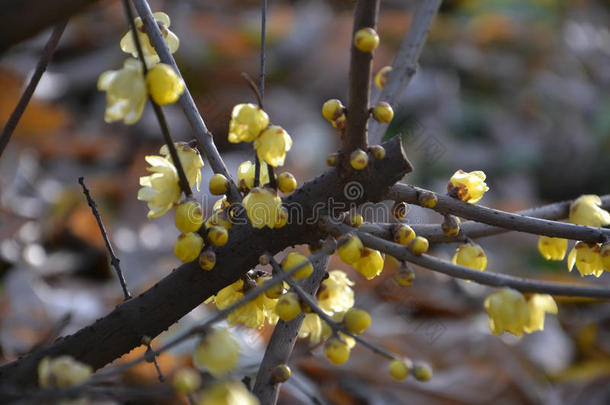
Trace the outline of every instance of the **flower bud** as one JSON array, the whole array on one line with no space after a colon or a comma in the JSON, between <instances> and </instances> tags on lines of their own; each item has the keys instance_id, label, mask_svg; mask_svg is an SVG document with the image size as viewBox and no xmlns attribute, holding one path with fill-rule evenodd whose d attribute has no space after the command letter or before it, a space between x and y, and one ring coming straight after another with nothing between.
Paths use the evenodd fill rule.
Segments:
<instances>
[{"instance_id":1,"label":"flower bud","mask_svg":"<svg viewBox=\"0 0 610 405\"><path fill-rule=\"evenodd\" d=\"M369 149L373 157L377 160L381 160L385 158L386 154L385 148L383 146L379 145L374 145L369 148Z\"/></svg>"},{"instance_id":2,"label":"flower bud","mask_svg":"<svg viewBox=\"0 0 610 405\"><path fill-rule=\"evenodd\" d=\"M337 153L332 153L327 156L326 161L327 166L332 167L337 166L339 159L339 154Z\"/></svg>"},{"instance_id":3,"label":"flower bud","mask_svg":"<svg viewBox=\"0 0 610 405\"><path fill-rule=\"evenodd\" d=\"M282 383L286 381L290 378L291 374L291 370L288 365L284 364L279 364L281 365L276 366L272 372L272 374L271 378L274 383Z\"/></svg>"},{"instance_id":4,"label":"flower bud","mask_svg":"<svg viewBox=\"0 0 610 405\"><path fill-rule=\"evenodd\" d=\"M175 226L183 233L195 232L200 229L203 222L202 210L200 204L193 200L189 200L182 203L177 207L175 217Z\"/></svg>"},{"instance_id":5,"label":"flower bud","mask_svg":"<svg viewBox=\"0 0 610 405\"><path fill-rule=\"evenodd\" d=\"M209 271L213 269L216 263L216 256L214 251L210 249L206 249L200 254L199 259L199 263L200 267L204 270Z\"/></svg>"},{"instance_id":6,"label":"flower bud","mask_svg":"<svg viewBox=\"0 0 610 405\"><path fill-rule=\"evenodd\" d=\"M380 69L377 73L374 78L374 81L377 87L381 89L385 86L387 79L388 74L389 74L393 67L389 66L384 66L384 67Z\"/></svg>"},{"instance_id":7,"label":"flower bud","mask_svg":"<svg viewBox=\"0 0 610 405\"><path fill-rule=\"evenodd\" d=\"M408 376L410 370L413 366L411 361L408 359L395 359L390 362L389 369L390 373L393 378L398 381L403 380Z\"/></svg>"},{"instance_id":8,"label":"flower bud","mask_svg":"<svg viewBox=\"0 0 610 405\"><path fill-rule=\"evenodd\" d=\"M215 173L210 180L209 185L209 190L211 194L216 195L221 195L225 194L228 190L229 183L226 177L219 173Z\"/></svg>"},{"instance_id":9,"label":"flower bud","mask_svg":"<svg viewBox=\"0 0 610 405\"><path fill-rule=\"evenodd\" d=\"M364 310L356 308L350 308L345 314L343 321L345 328L350 332L354 334L361 334L370 326L371 322L371 318L368 312Z\"/></svg>"},{"instance_id":10,"label":"flower bud","mask_svg":"<svg viewBox=\"0 0 610 405\"><path fill-rule=\"evenodd\" d=\"M403 224L399 224L394 227L393 235L394 241L402 245L408 245L416 236L415 232L409 225Z\"/></svg>"},{"instance_id":11,"label":"flower bud","mask_svg":"<svg viewBox=\"0 0 610 405\"><path fill-rule=\"evenodd\" d=\"M362 170L367 167L368 161L368 155L364 151L360 149L356 149L351 153L350 158L350 165L356 170Z\"/></svg>"},{"instance_id":12,"label":"flower bud","mask_svg":"<svg viewBox=\"0 0 610 405\"><path fill-rule=\"evenodd\" d=\"M334 121L342 115L344 114L344 110L345 108L341 101L337 99L330 99L325 102L322 107L322 113L323 117L329 121Z\"/></svg>"},{"instance_id":13,"label":"flower bud","mask_svg":"<svg viewBox=\"0 0 610 405\"><path fill-rule=\"evenodd\" d=\"M207 237L210 243L216 246L223 246L227 243L228 239L228 231L224 227L218 226L214 226L209 228L207 233Z\"/></svg>"},{"instance_id":14,"label":"flower bud","mask_svg":"<svg viewBox=\"0 0 610 405\"><path fill-rule=\"evenodd\" d=\"M184 82L171 66L163 63L159 63L150 69L146 76L146 82L149 94L157 105L166 105L174 103L183 94L185 87Z\"/></svg>"},{"instance_id":15,"label":"flower bud","mask_svg":"<svg viewBox=\"0 0 610 405\"><path fill-rule=\"evenodd\" d=\"M408 246L409 249L412 253L416 255L420 255L427 252L429 247L429 243L427 239L423 237L419 236L417 236Z\"/></svg>"},{"instance_id":16,"label":"flower bud","mask_svg":"<svg viewBox=\"0 0 610 405\"><path fill-rule=\"evenodd\" d=\"M354 38L354 46L359 50L363 52L371 52L376 49L379 44L379 37L376 31L373 28L367 27L359 30L355 33Z\"/></svg>"},{"instance_id":17,"label":"flower bud","mask_svg":"<svg viewBox=\"0 0 610 405\"><path fill-rule=\"evenodd\" d=\"M345 363L349 358L351 348L343 341L337 337L331 337L326 341L325 346L325 355L328 360L333 364L338 365Z\"/></svg>"},{"instance_id":18,"label":"flower bud","mask_svg":"<svg viewBox=\"0 0 610 405\"><path fill-rule=\"evenodd\" d=\"M286 194L292 193L297 187L297 182L295 178L291 173L287 172L282 172L278 177L278 187L280 191Z\"/></svg>"},{"instance_id":19,"label":"flower bud","mask_svg":"<svg viewBox=\"0 0 610 405\"><path fill-rule=\"evenodd\" d=\"M387 123L391 121L394 115L392 107L388 103L384 102L380 102L373 108L372 112L373 118L377 121L381 123Z\"/></svg>"},{"instance_id":20,"label":"flower bud","mask_svg":"<svg viewBox=\"0 0 610 405\"><path fill-rule=\"evenodd\" d=\"M183 263L187 263L197 259L201 251L203 244L203 239L196 233L191 232L189 233L179 235L177 240L174 246L174 253Z\"/></svg>"},{"instance_id":21,"label":"flower bud","mask_svg":"<svg viewBox=\"0 0 610 405\"><path fill-rule=\"evenodd\" d=\"M441 225L444 235L448 237L454 237L458 235L460 231L460 222L461 222L459 218L453 215L448 214L444 216L444 219Z\"/></svg>"},{"instance_id":22,"label":"flower bud","mask_svg":"<svg viewBox=\"0 0 610 405\"><path fill-rule=\"evenodd\" d=\"M283 322L288 322L296 318L301 312L301 306L300 301L296 293L288 292L279 297L275 307L275 312Z\"/></svg>"},{"instance_id":23,"label":"flower bud","mask_svg":"<svg viewBox=\"0 0 610 405\"><path fill-rule=\"evenodd\" d=\"M337 252L340 259L345 263L351 265L358 261L362 254L364 247L362 243L358 237L349 234L346 235L347 241L337 248Z\"/></svg>"},{"instance_id":24,"label":"flower bud","mask_svg":"<svg viewBox=\"0 0 610 405\"><path fill-rule=\"evenodd\" d=\"M303 279L309 277L313 271L313 267L311 263L307 257L297 252L291 252L283 259L281 266L284 271L288 271L295 267L304 263L307 263L294 273L292 277L299 279Z\"/></svg>"},{"instance_id":25,"label":"flower bud","mask_svg":"<svg viewBox=\"0 0 610 405\"><path fill-rule=\"evenodd\" d=\"M418 195L418 201L421 206L427 208L434 208L436 205L438 201L436 194L432 192L426 191L424 191Z\"/></svg>"},{"instance_id":26,"label":"flower bud","mask_svg":"<svg viewBox=\"0 0 610 405\"><path fill-rule=\"evenodd\" d=\"M432 376L432 370L430 366L424 363L418 362L414 364L413 369L413 375L416 380L424 382L429 380Z\"/></svg>"}]
</instances>

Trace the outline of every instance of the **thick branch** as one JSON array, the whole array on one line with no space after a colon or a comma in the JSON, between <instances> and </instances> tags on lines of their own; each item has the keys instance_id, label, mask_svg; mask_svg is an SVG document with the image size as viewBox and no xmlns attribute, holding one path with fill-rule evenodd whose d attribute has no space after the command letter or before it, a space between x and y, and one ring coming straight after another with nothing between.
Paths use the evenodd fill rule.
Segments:
<instances>
[{"instance_id":1,"label":"thick branch","mask_svg":"<svg viewBox=\"0 0 610 405\"><path fill-rule=\"evenodd\" d=\"M463 218L506 229L547 236L594 242L601 242L610 237L610 230L608 229L590 227L530 217L489 208L478 205L466 203L449 196L434 193L438 200L436 206L432 209L443 214L453 214ZM402 201L413 204L420 205L419 196L422 192L431 192L416 187L404 184L395 184L386 197L396 201Z\"/></svg>"},{"instance_id":2,"label":"thick branch","mask_svg":"<svg viewBox=\"0 0 610 405\"><path fill-rule=\"evenodd\" d=\"M352 38L349 80L349 92L348 115L344 141L342 151L348 156L354 150L358 148L366 151L367 143L367 124L369 116L369 110L371 75L373 54L369 52L363 52L355 48L353 38L355 33L362 28L368 27L376 29L380 0L359 0L356 6Z\"/></svg>"}]
</instances>

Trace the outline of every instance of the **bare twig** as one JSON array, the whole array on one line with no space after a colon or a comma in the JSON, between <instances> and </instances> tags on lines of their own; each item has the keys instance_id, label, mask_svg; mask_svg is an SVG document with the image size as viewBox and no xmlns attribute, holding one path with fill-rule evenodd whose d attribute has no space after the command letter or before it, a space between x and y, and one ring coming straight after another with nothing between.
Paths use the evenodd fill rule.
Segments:
<instances>
[{"instance_id":1,"label":"bare twig","mask_svg":"<svg viewBox=\"0 0 610 405\"><path fill-rule=\"evenodd\" d=\"M229 181L229 190L226 196L230 202L237 202L241 201L241 195L236 185L228 171L213 141L212 135L205 124L198 110L187 86L185 86L184 94L180 97L179 101L190 124L194 132L195 137L202 151L214 172L224 175ZM157 24L146 0L132 0L139 14L143 21L144 27L152 43L162 62L171 65L180 76L180 71L173 57L170 52Z\"/></svg>"},{"instance_id":2,"label":"bare twig","mask_svg":"<svg viewBox=\"0 0 610 405\"><path fill-rule=\"evenodd\" d=\"M265 73L265 67L266 57L265 53L266 41L266 28L267 6L267 0L261 0L261 33L260 56L260 61L259 84L259 92L262 100L264 97Z\"/></svg>"},{"instance_id":3,"label":"bare twig","mask_svg":"<svg viewBox=\"0 0 610 405\"><path fill-rule=\"evenodd\" d=\"M166 380L162 372L157 360L157 356L152 348L151 343L151 339L148 337L144 337L144 342L147 347L146 351L145 356L149 356L147 361L152 361L155 367L159 381L162 383L166 381Z\"/></svg>"},{"instance_id":4,"label":"bare twig","mask_svg":"<svg viewBox=\"0 0 610 405\"><path fill-rule=\"evenodd\" d=\"M411 24L401 46L392 66L392 70L389 74L384 87L375 102L385 101L395 108L399 98L409 84L417 69L418 61L429 31L432 22L441 4L441 0L423 0L417 7L413 16ZM376 144L381 142L387 124L382 124L373 120L370 125L369 130L370 139L372 144Z\"/></svg>"},{"instance_id":5,"label":"bare twig","mask_svg":"<svg viewBox=\"0 0 610 405\"><path fill-rule=\"evenodd\" d=\"M29 102L39 82L49 63L67 24L68 20L66 19L55 26L53 31L47 42L33 74L28 84L24 90L15 108L11 114L0 135L0 157L1 157Z\"/></svg>"},{"instance_id":6,"label":"bare twig","mask_svg":"<svg viewBox=\"0 0 610 405\"><path fill-rule=\"evenodd\" d=\"M78 181L82 188L88 203L97 222L108 252L110 256L110 261L115 270L124 294L124 299L127 300L131 298L131 296L126 284L120 265L120 261L115 254L107 233L104 226L96 204L91 195L84 182L84 178L80 177Z\"/></svg>"},{"instance_id":7,"label":"bare twig","mask_svg":"<svg viewBox=\"0 0 610 405\"><path fill-rule=\"evenodd\" d=\"M602 242L610 237L610 230L608 229L590 227L530 217L463 202L450 196L434 193L437 199L436 206L431 209L444 214L452 214L489 225L517 231L547 236L594 242ZM422 192L433 193L430 191L400 183L391 187L387 195L389 199L420 205L419 196Z\"/></svg>"}]
</instances>

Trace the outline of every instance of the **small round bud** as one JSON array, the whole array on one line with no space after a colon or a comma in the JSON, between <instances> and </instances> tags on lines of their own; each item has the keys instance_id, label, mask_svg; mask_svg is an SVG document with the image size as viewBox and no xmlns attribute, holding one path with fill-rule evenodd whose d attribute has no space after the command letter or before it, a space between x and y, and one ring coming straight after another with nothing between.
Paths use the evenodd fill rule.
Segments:
<instances>
[{"instance_id":1,"label":"small round bud","mask_svg":"<svg viewBox=\"0 0 610 405\"><path fill-rule=\"evenodd\" d=\"M431 368L428 364L424 363L418 362L414 364L413 369L413 375L416 380L425 382L426 381L430 380L432 376L432 370Z\"/></svg>"},{"instance_id":2,"label":"small round bud","mask_svg":"<svg viewBox=\"0 0 610 405\"><path fill-rule=\"evenodd\" d=\"M325 346L325 355L328 360L333 364L338 365L345 363L349 359L350 351L350 347L343 341L337 337L331 337L326 341Z\"/></svg>"},{"instance_id":3,"label":"small round bud","mask_svg":"<svg viewBox=\"0 0 610 405\"><path fill-rule=\"evenodd\" d=\"M280 283L276 283L263 293L269 298L272 299L278 299L285 292L283 282L278 282ZM264 276L262 277L261 278L263 283L265 283L269 282L272 278L271 276Z\"/></svg>"},{"instance_id":4,"label":"small round bud","mask_svg":"<svg viewBox=\"0 0 610 405\"><path fill-rule=\"evenodd\" d=\"M377 73L374 78L374 81L377 87L381 89L385 86L389 72L392 70L392 66L384 66L384 67L380 69Z\"/></svg>"},{"instance_id":5,"label":"small round bud","mask_svg":"<svg viewBox=\"0 0 610 405\"><path fill-rule=\"evenodd\" d=\"M228 190L229 183L226 177L220 173L216 173L211 177L209 184L209 190L211 194L216 195L221 195L225 194Z\"/></svg>"},{"instance_id":6,"label":"small round bud","mask_svg":"<svg viewBox=\"0 0 610 405\"><path fill-rule=\"evenodd\" d=\"M384 102L379 102L373 109L372 114L374 119L381 123L387 123L391 121L394 115L392 107L388 103Z\"/></svg>"},{"instance_id":7,"label":"small round bud","mask_svg":"<svg viewBox=\"0 0 610 405\"><path fill-rule=\"evenodd\" d=\"M286 208L281 206L277 213L277 217L275 225L275 228L280 228L284 227L287 223L288 217L288 212Z\"/></svg>"},{"instance_id":8,"label":"small round bud","mask_svg":"<svg viewBox=\"0 0 610 405\"><path fill-rule=\"evenodd\" d=\"M412 253L416 255L420 255L427 252L429 247L429 243L427 239L423 237L419 236L417 236L408 246L409 249Z\"/></svg>"},{"instance_id":9,"label":"small round bud","mask_svg":"<svg viewBox=\"0 0 610 405\"><path fill-rule=\"evenodd\" d=\"M374 145L369 148L369 149L373 157L377 160L382 160L386 157L386 152L384 147L380 145Z\"/></svg>"},{"instance_id":10,"label":"small round bud","mask_svg":"<svg viewBox=\"0 0 610 405\"><path fill-rule=\"evenodd\" d=\"M415 232L409 225L403 224L399 224L394 227L393 235L394 241L402 245L408 245L416 236Z\"/></svg>"},{"instance_id":11,"label":"small round bud","mask_svg":"<svg viewBox=\"0 0 610 405\"><path fill-rule=\"evenodd\" d=\"M284 364L279 364L281 365L276 366L272 372L272 374L271 378L273 382L274 383L282 383L286 381L290 378L291 374L291 370L288 365Z\"/></svg>"},{"instance_id":12,"label":"small round bud","mask_svg":"<svg viewBox=\"0 0 610 405\"><path fill-rule=\"evenodd\" d=\"M603 268L607 271L610 271L610 242L605 242L605 243L601 245L600 251L600 255Z\"/></svg>"},{"instance_id":13,"label":"small round bud","mask_svg":"<svg viewBox=\"0 0 610 405\"><path fill-rule=\"evenodd\" d=\"M207 236L209 242L216 246L223 246L227 243L228 239L228 231L224 227L218 226L213 226L208 229Z\"/></svg>"},{"instance_id":14,"label":"small round bud","mask_svg":"<svg viewBox=\"0 0 610 405\"><path fill-rule=\"evenodd\" d=\"M340 245L337 250L338 255L341 260L345 263L351 265L358 261L362 254L364 247L362 243L358 237L357 237L350 234L346 235L347 241Z\"/></svg>"},{"instance_id":15,"label":"small round bud","mask_svg":"<svg viewBox=\"0 0 610 405\"><path fill-rule=\"evenodd\" d=\"M288 194L293 192L297 187L297 182L295 178L291 173L287 172L282 172L278 177L277 181L279 190L284 193Z\"/></svg>"},{"instance_id":16,"label":"small round bud","mask_svg":"<svg viewBox=\"0 0 610 405\"><path fill-rule=\"evenodd\" d=\"M404 202L397 202L393 205L392 209L392 213L394 217L398 220L400 220L404 219L406 215L408 210L408 205Z\"/></svg>"},{"instance_id":17,"label":"small round bud","mask_svg":"<svg viewBox=\"0 0 610 405\"><path fill-rule=\"evenodd\" d=\"M296 293L288 292L279 297L275 307L275 312L283 322L288 322L296 318L301 312L301 308L300 301Z\"/></svg>"},{"instance_id":18,"label":"small round bud","mask_svg":"<svg viewBox=\"0 0 610 405\"><path fill-rule=\"evenodd\" d=\"M197 234L193 232L179 235L177 241L174 246L174 253L183 263L187 263L197 259L200 253L203 246L203 239Z\"/></svg>"},{"instance_id":19,"label":"small round bud","mask_svg":"<svg viewBox=\"0 0 610 405\"><path fill-rule=\"evenodd\" d=\"M341 116L344 112L344 107L340 100L336 99L330 99L325 102L322 107L322 114L325 119L329 121L334 121Z\"/></svg>"},{"instance_id":20,"label":"small round bud","mask_svg":"<svg viewBox=\"0 0 610 405\"><path fill-rule=\"evenodd\" d=\"M206 249L200 254L199 259L199 263L200 267L204 270L209 271L213 269L216 263L216 256L214 251L210 249Z\"/></svg>"},{"instance_id":21,"label":"small round bud","mask_svg":"<svg viewBox=\"0 0 610 405\"><path fill-rule=\"evenodd\" d=\"M361 334L370 326L371 322L371 318L368 312L364 310L356 308L350 308L345 314L343 321L345 328L350 332L356 334Z\"/></svg>"},{"instance_id":22,"label":"small round bud","mask_svg":"<svg viewBox=\"0 0 610 405\"><path fill-rule=\"evenodd\" d=\"M412 367L412 362L407 359L395 359L390 362L389 369L391 375L394 379L399 381L404 380L407 376L409 372Z\"/></svg>"},{"instance_id":23,"label":"small round bud","mask_svg":"<svg viewBox=\"0 0 610 405\"><path fill-rule=\"evenodd\" d=\"M346 126L347 119L345 114L343 114L336 119L332 121L331 122L334 128L340 131L344 130Z\"/></svg>"},{"instance_id":24,"label":"small round bud","mask_svg":"<svg viewBox=\"0 0 610 405\"><path fill-rule=\"evenodd\" d=\"M173 379L173 387L175 392L179 394L183 394L188 395L196 391L200 387L201 383L201 377L198 371L190 368L184 368L177 371Z\"/></svg>"},{"instance_id":25,"label":"small round bud","mask_svg":"<svg viewBox=\"0 0 610 405\"><path fill-rule=\"evenodd\" d=\"M150 69L146 75L146 83L148 91L154 102L159 105L166 105L174 103L183 94L185 86L184 82L171 66L163 63L159 63Z\"/></svg>"},{"instance_id":26,"label":"small round bud","mask_svg":"<svg viewBox=\"0 0 610 405\"><path fill-rule=\"evenodd\" d=\"M367 167L368 161L368 155L364 151L360 149L356 149L351 153L350 158L350 165L356 170L362 170Z\"/></svg>"},{"instance_id":27,"label":"small round bud","mask_svg":"<svg viewBox=\"0 0 610 405\"><path fill-rule=\"evenodd\" d=\"M418 200L419 204L423 207L430 208L434 208L436 205L438 201L436 194L432 192L426 191L421 193L418 196Z\"/></svg>"},{"instance_id":28,"label":"small round bud","mask_svg":"<svg viewBox=\"0 0 610 405\"><path fill-rule=\"evenodd\" d=\"M415 274L412 268L405 264L400 267L396 272L394 276L395 281L401 286L405 287L411 285L415 278Z\"/></svg>"},{"instance_id":29,"label":"small round bud","mask_svg":"<svg viewBox=\"0 0 610 405\"><path fill-rule=\"evenodd\" d=\"M313 271L313 267L311 263L308 258L300 253L296 252L290 252L284 259L281 264L282 269L285 271L291 270L293 268L305 263L305 265L298 270L292 276L297 279L303 279L309 277Z\"/></svg>"},{"instance_id":30,"label":"small round bud","mask_svg":"<svg viewBox=\"0 0 610 405\"><path fill-rule=\"evenodd\" d=\"M444 235L450 237L454 237L458 235L460 231L460 220L458 217L449 214L444 216L444 219L441 225Z\"/></svg>"},{"instance_id":31,"label":"small round bud","mask_svg":"<svg viewBox=\"0 0 610 405\"><path fill-rule=\"evenodd\" d=\"M264 266L269 264L270 260L268 255L266 254L264 254L259 257L259 264Z\"/></svg>"},{"instance_id":32,"label":"small round bud","mask_svg":"<svg viewBox=\"0 0 610 405\"><path fill-rule=\"evenodd\" d=\"M223 227L228 230L232 228L233 223L229 215L226 211L220 211L213 214L206 220L205 224L208 229L214 226L219 226Z\"/></svg>"},{"instance_id":33,"label":"small round bud","mask_svg":"<svg viewBox=\"0 0 610 405\"><path fill-rule=\"evenodd\" d=\"M183 233L195 232L198 231L203 223L203 219L201 206L196 201L188 200L177 206L175 218L175 226Z\"/></svg>"},{"instance_id":34,"label":"small round bud","mask_svg":"<svg viewBox=\"0 0 610 405\"><path fill-rule=\"evenodd\" d=\"M361 226L363 226L362 225L364 221L362 215L358 214L351 214L347 219L348 224L353 227L357 228Z\"/></svg>"},{"instance_id":35,"label":"small round bud","mask_svg":"<svg viewBox=\"0 0 610 405\"><path fill-rule=\"evenodd\" d=\"M359 50L363 52L371 52L376 49L379 44L379 37L376 31L373 28L367 27L359 30L355 33L354 38L354 46Z\"/></svg>"},{"instance_id":36,"label":"small round bud","mask_svg":"<svg viewBox=\"0 0 610 405\"><path fill-rule=\"evenodd\" d=\"M150 336L142 336L141 341L142 344L148 346L150 345L152 340Z\"/></svg>"},{"instance_id":37,"label":"small round bud","mask_svg":"<svg viewBox=\"0 0 610 405\"><path fill-rule=\"evenodd\" d=\"M337 153L331 153L333 154L329 154L326 159L326 165L330 167L332 167L337 166L337 165L339 161L339 154Z\"/></svg>"}]
</instances>

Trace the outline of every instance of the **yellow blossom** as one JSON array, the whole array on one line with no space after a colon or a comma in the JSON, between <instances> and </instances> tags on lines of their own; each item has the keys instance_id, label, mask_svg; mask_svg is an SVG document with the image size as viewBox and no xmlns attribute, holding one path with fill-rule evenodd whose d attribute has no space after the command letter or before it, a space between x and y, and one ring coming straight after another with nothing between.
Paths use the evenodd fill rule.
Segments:
<instances>
[{"instance_id":1,"label":"yellow blossom","mask_svg":"<svg viewBox=\"0 0 610 405\"><path fill-rule=\"evenodd\" d=\"M139 16L134 20L137 34L147 65L150 66L159 61L159 58L148 36L142 28L144 24ZM173 32L168 29L171 22L169 16L162 12L155 12L153 15L157 23L160 27L163 36L169 49L170 53L176 52L179 46L179 39ZM136 45L133 39L133 35L131 29L121 38L120 45L123 52L128 53L135 57L139 57L137 50Z\"/></svg>"},{"instance_id":2,"label":"yellow blossom","mask_svg":"<svg viewBox=\"0 0 610 405\"><path fill-rule=\"evenodd\" d=\"M462 201L474 204L480 200L484 194L490 188L485 184L486 174L482 171L475 171L468 173L458 169L451 178L449 183L447 186L447 190L450 195Z\"/></svg>"},{"instance_id":3,"label":"yellow blossom","mask_svg":"<svg viewBox=\"0 0 610 405\"><path fill-rule=\"evenodd\" d=\"M299 338L309 338L311 343L315 344L319 343L323 335L323 328L322 321L317 314L313 313L307 313L305 316L299 332Z\"/></svg>"},{"instance_id":4,"label":"yellow blossom","mask_svg":"<svg viewBox=\"0 0 610 405\"><path fill-rule=\"evenodd\" d=\"M323 281L317 294L318 304L322 310L329 314L346 311L354 305L354 293L351 287L355 283L349 279L346 273L340 270L333 270L328 273L328 278Z\"/></svg>"},{"instance_id":5,"label":"yellow blossom","mask_svg":"<svg viewBox=\"0 0 610 405\"><path fill-rule=\"evenodd\" d=\"M601 200L599 196L595 195L582 195L570 205L569 216L569 221L574 224L596 227L599 227L610 224L610 213L602 208L601 207Z\"/></svg>"},{"instance_id":6,"label":"yellow blossom","mask_svg":"<svg viewBox=\"0 0 610 405\"><path fill-rule=\"evenodd\" d=\"M134 124L140 120L147 98L147 91L144 77L141 71L141 67L140 62L134 59L127 59L124 63L123 68L119 70L113 70L107 71L101 74L98 80L97 86L99 91L106 91L107 106L105 112L105 121L109 123L121 120L126 124Z\"/></svg>"},{"instance_id":7,"label":"yellow blossom","mask_svg":"<svg viewBox=\"0 0 610 405\"><path fill-rule=\"evenodd\" d=\"M284 129L279 126L273 125L264 130L254 141L254 147L257 152L258 157L261 162L263 161L274 167L281 166L284 164L286 152L290 150L292 146L292 139Z\"/></svg>"},{"instance_id":8,"label":"yellow blossom","mask_svg":"<svg viewBox=\"0 0 610 405\"><path fill-rule=\"evenodd\" d=\"M239 360L240 346L238 342L226 328L214 328L209 333L205 334L203 338L198 344L193 355L193 362L196 367L203 370L207 370L213 377L220 378L225 376L237 368Z\"/></svg>"},{"instance_id":9,"label":"yellow blossom","mask_svg":"<svg viewBox=\"0 0 610 405\"><path fill-rule=\"evenodd\" d=\"M603 267L606 271L610 271L610 242L606 242L601 246L600 250L600 254Z\"/></svg>"},{"instance_id":10,"label":"yellow blossom","mask_svg":"<svg viewBox=\"0 0 610 405\"><path fill-rule=\"evenodd\" d=\"M246 388L242 382L238 381L225 381L215 383L202 390L196 402L196 405L260 405L259 400Z\"/></svg>"},{"instance_id":11,"label":"yellow blossom","mask_svg":"<svg viewBox=\"0 0 610 405\"><path fill-rule=\"evenodd\" d=\"M530 326L530 310L524 296L516 290L506 288L489 295L484 303L485 308L489 315L489 326L492 333L499 336L504 330L520 337L523 333L526 327Z\"/></svg>"},{"instance_id":12,"label":"yellow blossom","mask_svg":"<svg viewBox=\"0 0 610 405\"><path fill-rule=\"evenodd\" d=\"M148 202L149 211L148 218L156 218L161 216L171 208L180 202L181 194L177 172L173 164L166 158L159 156L152 155L145 157L146 161L152 166L146 169L152 173L152 175L140 177L140 184L142 187L138 192L137 199Z\"/></svg>"},{"instance_id":13,"label":"yellow blossom","mask_svg":"<svg viewBox=\"0 0 610 405\"><path fill-rule=\"evenodd\" d=\"M150 69L146 76L146 83L148 91L155 103L159 105L166 105L171 104L177 101L184 91L185 87L184 81L182 79L171 66L163 63L159 63Z\"/></svg>"},{"instance_id":14,"label":"yellow blossom","mask_svg":"<svg viewBox=\"0 0 610 405\"><path fill-rule=\"evenodd\" d=\"M476 270L483 271L486 269L487 262L487 258L483 250L480 245L467 243L458 247L452 259L452 263L455 264L471 268Z\"/></svg>"},{"instance_id":15,"label":"yellow blossom","mask_svg":"<svg viewBox=\"0 0 610 405\"><path fill-rule=\"evenodd\" d=\"M230 120L228 138L231 143L247 142L253 142L269 124L269 118L265 111L253 104L238 104L233 108Z\"/></svg>"},{"instance_id":16,"label":"yellow blossom","mask_svg":"<svg viewBox=\"0 0 610 405\"><path fill-rule=\"evenodd\" d=\"M274 310L278 299L270 299L264 294L259 294L257 298L242 305L230 313L227 319L228 323L232 326L238 323L242 324L250 328L256 328L261 329L264 325L266 318L270 324L276 324L278 317ZM218 309L224 309L244 297L243 284L243 280L240 279L234 283L220 290L216 296L208 301L214 301Z\"/></svg>"},{"instance_id":17,"label":"yellow blossom","mask_svg":"<svg viewBox=\"0 0 610 405\"><path fill-rule=\"evenodd\" d=\"M355 269L359 272L365 277L370 280L380 274L383 269L384 264L384 260L380 252L369 248L365 247L362 252L361 256L353 265Z\"/></svg>"},{"instance_id":18,"label":"yellow blossom","mask_svg":"<svg viewBox=\"0 0 610 405\"><path fill-rule=\"evenodd\" d=\"M86 364L81 363L70 356L65 355L54 358L45 357L38 363L38 381L41 388L65 388L82 383L89 379L93 373L92 367Z\"/></svg>"},{"instance_id":19,"label":"yellow blossom","mask_svg":"<svg viewBox=\"0 0 610 405\"><path fill-rule=\"evenodd\" d=\"M238 182L239 188L243 191L252 189L254 186L255 169L255 165L250 161L242 162L238 168ZM259 181L259 185L263 186L269 183L269 177L267 164L263 161L260 165Z\"/></svg>"},{"instance_id":20,"label":"yellow blossom","mask_svg":"<svg viewBox=\"0 0 610 405\"><path fill-rule=\"evenodd\" d=\"M228 201L226 196L224 196L214 202L213 209L214 211L218 211L223 210L231 205L230 204Z\"/></svg>"},{"instance_id":21,"label":"yellow blossom","mask_svg":"<svg viewBox=\"0 0 610 405\"><path fill-rule=\"evenodd\" d=\"M600 253L600 245L596 243L589 243L578 241L568 256L567 263L570 272L575 264L582 277L582 276L589 275L595 275L596 277L600 277L604 270Z\"/></svg>"},{"instance_id":22,"label":"yellow blossom","mask_svg":"<svg viewBox=\"0 0 610 405\"><path fill-rule=\"evenodd\" d=\"M242 204L245 207L247 215L253 227L261 229L266 226L273 229L279 225L280 213L282 201L274 190L263 187L256 187L243 199Z\"/></svg>"},{"instance_id":23,"label":"yellow blossom","mask_svg":"<svg viewBox=\"0 0 610 405\"><path fill-rule=\"evenodd\" d=\"M544 329L544 325L545 313L557 314L558 310L557 305L551 295L545 294L534 294L528 299L529 316L530 314L529 321L523 330L527 333L531 333L535 331Z\"/></svg>"},{"instance_id":24,"label":"yellow blossom","mask_svg":"<svg viewBox=\"0 0 610 405\"><path fill-rule=\"evenodd\" d=\"M550 260L563 260L567 251L568 243L567 239L552 237L544 236L540 236L538 240L538 249L541 254L545 259Z\"/></svg>"},{"instance_id":25,"label":"yellow blossom","mask_svg":"<svg viewBox=\"0 0 610 405\"><path fill-rule=\"evenodd\" d=\"M196 185L196 189L199 190L202 176L201 173L201 168L205 165L198 150L189 146L187 143L181 142L174 143L181 163L190 186ZM173 163L167 145L163 145L160 150L161 155L165 156L169 161Z\"/></svg>"}]
</instances>

